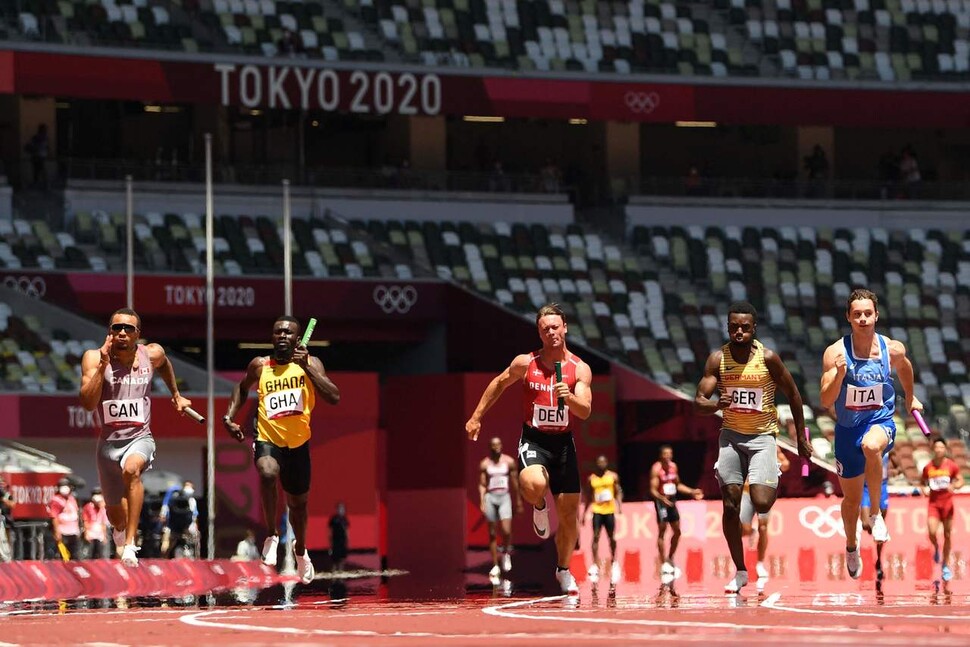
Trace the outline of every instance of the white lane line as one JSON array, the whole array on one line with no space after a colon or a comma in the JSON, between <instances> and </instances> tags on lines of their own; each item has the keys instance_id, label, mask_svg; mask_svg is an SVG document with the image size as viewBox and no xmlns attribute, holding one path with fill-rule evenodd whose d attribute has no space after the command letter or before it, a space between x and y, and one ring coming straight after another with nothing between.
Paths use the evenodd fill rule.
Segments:
<instances>
[{"instance_id":1,"label":"white lane line","mask_svg":"<svg viewBox=\"0 0 970 647\"><path fill-rule=\"evenodd\" d=\"M551 596L542 598L524 600L491 607L484 607L483 612L488 615L508 618L597 624L660 627L673 628L719 629L742 630L778 630L826 633L838 632L847 633L870 633L878 631L873 630L834 626L813 626L767 625L749 624L737 621L725 622L682 621L667 618L658 620L642 619L628 619L612 617L604 617L596 618L571 615L549 615L542 613L523 613L510 611L543 603L564 600L567 596Z\"/></svg>"},{"instance_id":2,"label":"white lane line","mask_svg":"<svg viewBox=\"0 0 970 647\"><path fill-rule=\"evenodd\" d=\"M762 602L762 606L769 609L803 614L832 616L839 617L855 617L873 619L928 620L950 620L970 622L970 614L964 615L953 615L909 613L902 614L875 612L864 612L841 609L837 610L811 609L788 606L778 604L782 594L776 592L772 594Z\"/></svg>"}]
</instances>

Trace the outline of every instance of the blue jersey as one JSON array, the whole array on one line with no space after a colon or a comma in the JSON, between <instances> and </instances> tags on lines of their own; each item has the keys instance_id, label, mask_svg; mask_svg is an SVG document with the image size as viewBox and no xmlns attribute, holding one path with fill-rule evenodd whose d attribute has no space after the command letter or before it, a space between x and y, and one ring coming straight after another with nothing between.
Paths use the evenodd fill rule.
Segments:
<instances>
[{"instance_id":1,"label":"blue jersey","mask_svg":"<svg viewBox=\"0 0 970 647\"><path fill-rule=\"evenodd\" d=\"M893 383L887 339L881 335L877 335L880 351L880 357L860 359L855 357L852 350L851 334L843 338L846 362L846 373L835 405L838 427L854 428L867 427L893 420L895 406L895 392Z\"/></svg>"}]
</instances>

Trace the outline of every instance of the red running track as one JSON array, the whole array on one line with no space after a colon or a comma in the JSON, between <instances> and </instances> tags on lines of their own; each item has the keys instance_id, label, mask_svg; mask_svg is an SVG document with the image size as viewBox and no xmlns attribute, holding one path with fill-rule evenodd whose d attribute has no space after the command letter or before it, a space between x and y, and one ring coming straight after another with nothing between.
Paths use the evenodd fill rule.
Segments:
<instances>
[{"instance_id":1,"label":"red running track","mask_svg":"<svg viewBox=\"0 0 970 647\"><path fill-rule=\"evenodd\" d=\"M289 647L308 645L552 645L603 638L612 644L677 643L719 643L727 645L778 644L906 645L929 644L941 647L970 644L970 586L958 581L949 589L931 586L916 589L912 583L894 582L877 591L872 585L846 580L835 580L801 588L767 583L760 594L753 584L740 595L725 595L714 587L688 587L678 593L668 588L638 588L622 584L612 596L604 583L596 589L584 584L579 598L469 595L461 599L429 602L384 599L371 593L339 601L297 591L295 607L280 607L148 608L80 610L12 608L2 613L0 645L36 645L119 644L140 646L285 644Z\"/></svg>"}]
</instances>

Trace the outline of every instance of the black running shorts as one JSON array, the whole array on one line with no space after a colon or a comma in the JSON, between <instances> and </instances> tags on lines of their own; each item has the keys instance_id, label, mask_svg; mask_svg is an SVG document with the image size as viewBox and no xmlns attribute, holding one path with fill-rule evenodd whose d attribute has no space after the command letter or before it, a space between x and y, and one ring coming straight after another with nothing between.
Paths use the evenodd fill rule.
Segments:
<instances>
[{"instance_id":1,"label":"black running shorts","mask_svg":"<svg viewBox=\"0 0 970 647\"><path fill-rule=\"evenodd\" d=\"M615 515L611 513L609 514L604 514L592 513L592 523L593 537L596 538L600 532L600 528L606 528L607 536L612 539L615 531Z\"/></svg>"},{"instance_id":2,"label":"black running shorts","mask_svg":"<svg viewBox=\"0 0 970 647\"><path fill-rule=\"evenodd\" d=\"M311 475L311 467L309 447L309 441L296 448L281 447L269 442L254 440L254 463L261 458L268 456L274 459L279 466L279 479L284 491L291 495L297 496L307 493L310 487Z\"/></svg>"},{"instance_id":3,"label":"black running shorts","mask_svg":"<svg viewBox=\"0 0 970 647\"><path fill-rule=\"evenodd\" d=\"M544 466L549 476L549 489L554 496L561 493L572 494L580 494L580 478L575 445L571 432L550 434L541 431L524 424L518 447L518 457L520 472L529 466L538 465Z\"/></svg>"}]
</instances>

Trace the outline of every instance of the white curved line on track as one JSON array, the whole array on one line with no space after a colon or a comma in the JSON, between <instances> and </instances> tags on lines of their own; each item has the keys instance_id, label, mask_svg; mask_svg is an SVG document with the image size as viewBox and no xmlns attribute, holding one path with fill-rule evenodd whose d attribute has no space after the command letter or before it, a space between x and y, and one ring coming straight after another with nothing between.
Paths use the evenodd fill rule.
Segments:
<instances>
[{"instance_id":1,"label":"white curved line on track","mask_svg":"<svg viewBox=\"0 0 970 647\"><path fill-rule=\"evenodd\" d=\"M562 600L567 596L551 596L542 598L518 601L497 606L484 608L483 612L489 615L508 618L549 621L551 620L565 622L654 627L678 628L749 630L765 630L774 631L781 630L827 633L838 632L868 633L876 630L868 630L845 627L819 626L764 625L731 622L680 621L669 619L632 619L609 617L596 618L567 615L556 616L543 613L514 613L509 610L527 607L540 603Z\"/></svg>"},{"instance_id":2,"label":"white curved line on track","mask_svg":"<svg viewBox=\"0 0 970 647\"><path fill-rule=\"evenodd\" d=\"M844 608L836 610L812 609L788 606L777 604L781 597L781 593L777 592L772 594L762 602L761 606L769 609L794 613L804 614L833 616L842 618L849 617L872 619L926 620L941 620L970 621L970 614L964 615L945 615L913 613L894 614L878 612L866 612L845 610Z\"/></svg>"}]
</instances>

